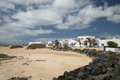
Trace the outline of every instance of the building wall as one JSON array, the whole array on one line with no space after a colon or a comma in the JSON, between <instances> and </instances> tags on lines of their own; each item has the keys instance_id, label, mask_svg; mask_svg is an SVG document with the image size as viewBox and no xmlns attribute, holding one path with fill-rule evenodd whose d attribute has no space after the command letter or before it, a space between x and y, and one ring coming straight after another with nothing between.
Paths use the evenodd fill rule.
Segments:
<instances>
[{"instance_id":1,"label":"building wall","mask_svg":"<svg viewBox=\"0 0 120 80\"><path fill-rule=\"evenodd\" d=\"M102 39L97 40L99 41L98 45L99 44L98 46L108 46L107 43L107 42L112 41L117 43L120 48L120 39L116 39L114 38L112 39L108 39L100 40Z\"/></svg>"},{"instance_id":2,"label":"building wall","mask_svg":"<svg viewBox=\"0 0 120 80\"><path fill-rule=\"evenodd\" d=\"M59 41L61 46L63 46L63 41Z\"/></svg>"},{"instance_id":3,"label":"building wall","mask_svg":"<svg viewBox=\"0 0 120 80\"><path fill-rule=\"evenodd\" d=\"M114 48L106 47L105 50L106 51L118 52L119 52L119 48Z\"/></svg>"},{"instance_id":4,"label":"building wall","mask_svg":"<svg viewBox=\"0 0 120 80\"><path fill-rule=\"evenodd\" d=\"M51 41L47 41L46 46L52 46L53 44L53 42Z\"/></svg>"},{"instance_id":5,"label":"building wall","mask_svg":"<svg viewBox=\"0 0 120 80\"><path fill-rule=\"evenodd\" d=\"M73 47L76 42L75 40L71 39L67 41L69 42L68 43L70 47Z\"/></svg>"},{"instance_id":6,"label":"building wall","mask_svg":"<svg viewBox=\"0 0 120 80\"><path fill-rule=\"evenodd\" d=\"M42 42L29 42L29 45L34 44L42 44Z\"/></svg>"},{"instance_id":7,"label":"building wall","mask_svg":"<svg viewBox=\"0 0 120 80\"><path fill-rule=\"evenodd\" d=\"M80 47L80 43L78 42L76 42L74 46L76 47Z\"/></svg>"},{"instance_id":8,"label":"building wall","mask_svg":"<svg viewBox=\"0 0 120 80\"><path fill-rule=\"evenodd\" d=\"M66 44L68 44L69 47L73 47L74 45L77 41L73 39L66 39L61 42L63 42L63 46Z\"/></svg>"},{"instance_id":9,"label":"building wall","mask_svg":"<svg viewBox=\"0 0 120 80\"><path fill-rule=\"evenodd\" d=\"M81 47L85 47L84 42L88 39L86 38L95 39L95 36L78 36L77 38L78 42L79 40L81 44L80 45ZM86 45L89 46L89 44Z\"/></svg>"}]
</instances>

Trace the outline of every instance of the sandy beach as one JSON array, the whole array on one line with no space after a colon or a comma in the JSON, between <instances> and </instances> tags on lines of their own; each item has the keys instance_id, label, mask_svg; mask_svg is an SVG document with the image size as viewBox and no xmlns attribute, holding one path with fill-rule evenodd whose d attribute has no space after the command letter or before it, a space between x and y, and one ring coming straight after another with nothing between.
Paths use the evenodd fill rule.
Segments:
<instances>
[{"instance_id":1,"label":"sandy beach","mask_svg":"<svg viewBox=\"0 0 120 80\"><path fill-rule=\"evenodd\" d=\"M6 80L11 78L12 77L23 77L32 76L31 80L52 80L53 77L58 77L58 76L63 74L65 70L66 71L70 71L75 69L86 65L90 63L92 60L91 58L83 54L79 54L74 52L70 52L56 51L51 50L47 49L41 49L31 50L27 50L25 46L25 48L11 49L9 49L9 47L0 47L0 54L6 54L10 56L16 56L18 57L10 60L7 60L0 62L0 80Z\"/></svg>"}]
</instances>

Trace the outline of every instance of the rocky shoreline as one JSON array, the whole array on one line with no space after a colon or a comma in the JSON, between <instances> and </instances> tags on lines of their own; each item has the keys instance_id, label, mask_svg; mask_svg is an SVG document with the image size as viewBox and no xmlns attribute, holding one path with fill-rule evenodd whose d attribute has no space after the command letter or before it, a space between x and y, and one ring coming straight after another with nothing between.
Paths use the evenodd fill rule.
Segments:
<instances>
[{"instance_id":1,"label":"rocky shoreline","mask_svg":"<svg viewBox=\"0 0 120 80\"><path fill-rule=\"evenodd\" d=\"M65 49L60 48L60 49L58 48L54 49L56 48L51 48L49 49L60 51L71 51L76 52L82 54L86 54L88 56L93 58L93 61L87 65L83 67L81 67L72 71L69 72L65 71L63 75L62 75L57 78L54 77L53 80L120 80L120 53L110 52L100 51L96 51L94 48L93 50L87 49L82 50L78 49L72 49L70 48L65 50Z\"/></svg>"}]
</instances>

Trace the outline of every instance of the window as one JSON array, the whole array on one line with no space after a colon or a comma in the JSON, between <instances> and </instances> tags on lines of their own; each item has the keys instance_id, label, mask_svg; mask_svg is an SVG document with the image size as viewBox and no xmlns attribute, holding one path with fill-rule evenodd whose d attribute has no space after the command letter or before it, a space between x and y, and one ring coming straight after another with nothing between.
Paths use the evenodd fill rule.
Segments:
<instances>
[{"instance_id":1,"label":"window","mask_svg":"<svg viewBox=\"0 0 120 80\"><path fill-rule=\"evenodd\" d=\"M102 46L104 46L103 42L101 45Z\"/></svg>"},{"instance_id":2,"label":"window","mask_svg":"<svg viewBox=\"0 0 120 80\"><path fill-rule=\"evenodd\" d=\"M80 39L78 37L77 41L80 42Z\"/></svg>"},{"instance_id":3,"label":"window","mask_svg":"<svg viewBox=\"0 0 120 80\"><path fill-rule=\"evenodd\" d=\"M80 39L83 40L83 38Z\"/></svg>"}]
</instances>

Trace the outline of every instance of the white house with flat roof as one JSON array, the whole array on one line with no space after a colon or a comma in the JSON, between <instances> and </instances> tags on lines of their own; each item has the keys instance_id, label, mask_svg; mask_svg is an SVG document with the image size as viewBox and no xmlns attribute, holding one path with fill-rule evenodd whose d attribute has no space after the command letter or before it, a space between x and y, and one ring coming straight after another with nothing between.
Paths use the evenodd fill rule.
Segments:
<instances>
[{"instance_id":1,"label":"white house with flat roof","mask_svg":"<svg viewBox=\"0 0 120 80\"><path fill-rule=\"evenodd\" d=\"M99 48L101 46L108 46L107 43L107 42L112 41L118 44L118 47L120 47L120 39L118 38L112 37L114 38L108 39L96 39L98 40L98 44Z\"/></svg>"},{"instance_id":2,"label":"white house with flat roof","mask_svg":"<svg viewBox=\"0 0 120 80\"><path fill-rule=\"evenodd\" d=\"M29 45L34 44L42 44L42 42L29 42Z\"/></svg>"},{"instance_id":3,"label":"white house with flat roof","mask_svg":"<svg viewBox=\"0 0 120 80\"><path fill-rule=\"evenodd\" d=\"M69 47L73 47L74 45L77 41L73 39L65 39L61 42L64 42L62 44L64 47L64 44L68 44Z\"/></svg>"},{"instance_id":4,"label":"white house with flat roof","mask_svg":"<svg viewBox=\"0 0 120 80\"><path fill-rule=\"evenodd\" d=\"M80 47L86 47L84 44L87 39L87 38L94 39L95 39L95 36L78 36L77 39L77 41L81 42L80 43ZM87 43L87 46L89 46L89 43Z\"/></svg>"},{"instance_id":5,"label":"white house with flat roof","mask_svg":"<svg viewBox=\"0 0 120 80\"><path fill-rule=\"evenodd\" d=\"M65 45L63 44L68 44L69 47L86 47L86 45L84 45L84 42L88 39L86 38L95 39L95 36L79 36L78 35L77 40L73 39L65 39L61 41L59 41L63 47ZM89 43L87 43L87 46L89 46Z\"/></svg>"},{"instance_id":6,"label":"white house with flat roof","mask_svg":"<svg viewBox=\"0 0 120 80\"><path fill-rule=\"evenodd\" d=\"M53 44L53 42L51 41L47 41L46 44L46 46L52 46Z\"/></svg>"}]
</instances>

